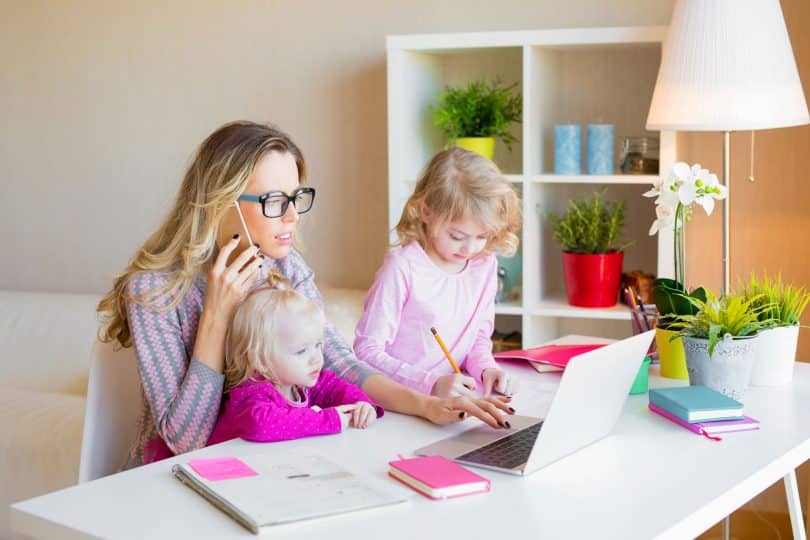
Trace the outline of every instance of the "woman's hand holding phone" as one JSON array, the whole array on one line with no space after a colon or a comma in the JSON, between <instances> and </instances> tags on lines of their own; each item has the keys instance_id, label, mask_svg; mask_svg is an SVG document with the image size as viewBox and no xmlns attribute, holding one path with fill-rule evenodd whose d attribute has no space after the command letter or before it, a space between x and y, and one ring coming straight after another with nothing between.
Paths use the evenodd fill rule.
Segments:
<instances>
[{"instance_id":1,"label":"woman's hand holding phone","mask_svg":"<svg viewBox=\"0 0 810 540\"><path fill-rule=\"evenodd\" d=\"M208 273L205 296L193 353L193 357L217 371L222 372L224 368L224 346L225 336L233 313L237 305L245 296L257 278L264 256L258 252L258 246L252 244L236 255L231 264L226 263L239 244L239 235L235 235L232 239L221 246L216 258Z\"/></svg>"},{"instance_id":2,"label":"woman's hand holding phone","mask_svg":"<svg viewBox=\"0 0 810 540\"><path fill-rule=\"evenodd\" d=\"M242 300L253 284L256 279L265 255L258 253L258 245L250 245L235 256L230 264L226 263L239 244L239 238L237 234L229 242L222 246L208 274L203 311L211 308L215 317L227 327L236 305Z\"/></svg>"}]
</instances>

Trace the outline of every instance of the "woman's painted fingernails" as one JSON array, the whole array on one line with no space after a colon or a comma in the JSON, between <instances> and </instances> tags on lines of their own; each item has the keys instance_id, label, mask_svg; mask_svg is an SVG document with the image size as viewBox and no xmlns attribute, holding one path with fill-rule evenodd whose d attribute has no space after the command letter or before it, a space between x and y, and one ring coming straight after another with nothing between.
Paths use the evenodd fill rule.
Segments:
<instances>
[{"instance_id":1,"label":"woman's painted fingernails","mask_svg":"<svg viewBox=\"0 0 810 540\"><path fill-rule=\"evenodd\" d=\"M460 412L459 415L458 415L460 419L464 419L466 417L466 413L464 411Z\"/></svg>"},{"instance_id":2,"label":"woman's painted fingernails","mask_svg":"<svg viewBox=\"0 0 810 540\"><path fill-rule=\"evenodd\" d=\"M515 413L515 409L513 407L509 407L509 410L511 413Z\"/></svg>"},{"instance_id":3,"label":"woman's painted fingernails","mask_svg":"<svg viewBox=\"0 0 810 540\"><path fill-rule=\"evenodd\" d=\"M507 421L504 421L503 424L507 429L511 428L511 424Z\"/></svg>"},{"instance_id":4,"label":"woman's painted fingernails","mask_svg":"<svg viewBox=\"0 0 810 540\"><path fill-rule=\"evenodd\" d=\"M238 234L234 234L232 238L233 239L237 239L239 238L239 234L237 233Z\"/></svg>"},{"instance_id":5,"label":"woman's painted fingernails","mask_svg":"<svg viewBox=\"0 0 810 540\"><path fill-rule=\"evenodd\" d=\"M254 244L256 248L260 248L260 244L257 242L255 243Z\"/></svg>"}]
</instances>

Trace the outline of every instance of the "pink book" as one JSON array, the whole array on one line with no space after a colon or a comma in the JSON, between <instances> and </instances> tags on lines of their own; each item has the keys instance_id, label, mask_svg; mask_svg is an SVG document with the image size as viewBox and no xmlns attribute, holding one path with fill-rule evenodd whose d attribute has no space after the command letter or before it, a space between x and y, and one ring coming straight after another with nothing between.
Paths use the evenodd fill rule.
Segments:
<instances>
[{"instance_id":1,"label":"pink book","mask_svg":"<svg viewBox=\"0 0 810 540\"><path fill-rule=\"evenodd\" d=\"M490 491L490 481L483 477L441 456L427 456L398 460L389 462L389 475L433 500L455 497Z\"/></svg>"},{"instance_id":2,"label":"pink book","mask_svg":"<svg viewBox=\"0 0 810 540\"><path fill-rule=\"evenodd\" d=\"M715 421L707 422L689 423L650 402L648 408L652 411L700 435L711 436L721 433L740 431L755 430L760 428L760 424L758 420L745 416L741 419Z\"/></svg>"},{"instance_id":3,"label":"pink book","mask_svg":"<svg viewBox=\"0 0 810 540\"><path fill-rule=\"evenodd\" d=\"M522 359L532 362L545 364L564 369L571 358L576 356L605 346L607 344L588 344L586 345L546 345L529 349L521 350L499 352L492 355L497 359Z\"/></svg>"}]
</instances>

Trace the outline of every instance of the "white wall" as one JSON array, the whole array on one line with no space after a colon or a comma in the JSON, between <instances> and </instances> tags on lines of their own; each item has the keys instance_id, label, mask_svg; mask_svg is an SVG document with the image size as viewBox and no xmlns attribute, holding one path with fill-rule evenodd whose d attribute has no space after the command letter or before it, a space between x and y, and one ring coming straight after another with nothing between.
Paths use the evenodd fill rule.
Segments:
<instances>
[{"instance_id":1,"label":"white wall","mask_svg":"<svg viewBox=\"0 0 810 540\"><path fill-rule=\"evenodd\" d=\"M309 161L311 182L319 189L316 207L307 224L308 258L322 281L344 286L367 287L386 248L386 172L385 36L389 34L598 26L668 24L673 0L501 0L325 1L226 1L200 0L183 2L80 0L0 0L0 288L102 293L168 209L191 153L207 134L224 122L240 118L275 122L294 136Z\"/></svg>"}]
</instances>

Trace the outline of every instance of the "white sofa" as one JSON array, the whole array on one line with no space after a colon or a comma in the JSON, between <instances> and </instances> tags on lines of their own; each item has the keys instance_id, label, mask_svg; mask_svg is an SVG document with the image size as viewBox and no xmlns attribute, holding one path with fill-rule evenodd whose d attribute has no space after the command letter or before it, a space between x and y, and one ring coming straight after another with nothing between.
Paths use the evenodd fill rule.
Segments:
<instances>
[{"instance_id":1,"label":"white sofa","mask_svg":"<svg viewBox=\"0 0 810 540\"><path fill-rule=\"evenodd\" d=\"M8 506L13 502L56 490L77 483L90 352L97 335L98 321L95 310L100 296L88 295L0 291L0 539L18 538L10 532ZM322 288L328 318L349 341L353 339L354 327L362 312L363 291L331 288Z\"/></svg>"}]
</instances>

